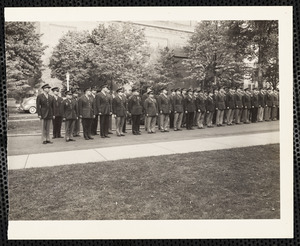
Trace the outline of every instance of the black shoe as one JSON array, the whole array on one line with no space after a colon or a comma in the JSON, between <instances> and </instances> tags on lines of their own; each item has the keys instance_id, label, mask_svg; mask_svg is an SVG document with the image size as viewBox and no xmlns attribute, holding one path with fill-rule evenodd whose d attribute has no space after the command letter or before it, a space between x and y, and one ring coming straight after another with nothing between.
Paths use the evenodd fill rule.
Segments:
<instances>
[{"instance_id":1,"label":"black shoe","mask_svg":"<svg viewBox=\"0 0 300 246\"><path fill-rule=\"evenodd\" d=\"M121 135L117 135L117 137L121 137Z\"/></svg>"},{"instance_id":2,"label":"black shoe","mask_svg":"<svg viewBox=\"0 0 300 246\"><path fill-rule=\"evenodd\" d=\"M65 138L63 136L59 136L58 138Z\"/></svg>"},{"instance_id":3,"label":"black shoe","mask_svg":"<svg viewBox=\"0 0 300 246\"><path fill-rule=\"evenodd\" d=\"M134 135L138 135L139 134L135 132L131 133Z\"/></svg>"},{"instance_id":4,"label":"black shoe","mask_svg":"<svg viewBox=\"0 0 300 246\"><path fill-rule=\"evenodd\" d=\"M52 144L54 143L50 141L46 141L46 143L51 144Z\"/></svg>"},{"instance_id":5,"label":"black shoe","mask_svg":"<svg viewBox=\"0 0 300 246\"><path fill-rule=\"evenodd\" d=\"M53 139L57 138L53 136L52 139Z\"/></svg>"},{"instance_id":6,"label":"black shoe","mask_svg":"<svg viewBox=\"0 0 300 246\"><path fill-rule=\"evenodd\" d=\"M124 133L127 133L127 131L124 131Z\"/></svg>"},{"instance_id":7,"label":"black shoe","mask_svg":"<svg viewBox=\"0 0 300 246\"><path fill-rule=\"evenodd\" d=\"M182 129L177 129L177 131L182 131Z\"/></svg>"},{"instance_id":8,"label":"black shoe","mask_svg":"<svg viewBox=\"0 0 300 246\"><path fill-rule=\"evenodd\" d=\"M135 134L137 135L141 135L141 133L139 132L137 133Z\"/></svg>"},{"instance_id":9,"label":"black shoe","mask_svg":"<svg viewBox=\"0 0 300 246\"><path fill-rule=\"evenodd\" d=\"M154 132L148 132L148 134L152 134Z\"/></svg>"},{"instance_id":10,"label":"black shoe","mask_svg":"<svg viewBox=\"0 0 300 246\"><path fill-rule=\"evenodd\" d=\"M87 140L91 140L89 138L85 137L84 139Z\"/></svg>"},{"instance_id":11,"label":"black shoe","mask_svg":"<svg viewBox=\"0 0 300 246\"><path fill-rule=\"evenodd\" d=\"M110 136L105 136L105 138L110 138Z\"/></svg>"},{"instance_id":12,"label":"black shoe","mask_svg":"<svg viewBox=\"0 0 300 246\"><path fill-rule=\"evenodd\" d=\"M47 144L47 141L43 141L42 145L43 144Z\"/></svg>"},{"instance_id":13,"label":"black shoe","mask_svg":"<svg viewBox=\"0 0 300 246\"><path fill-rule=\"evenodd\" d=\"M114 134L112 132L108 132L108 134Z\"/></svg>"},{"instance_id":14,"label":"black shoe","mask_svg":"<svg viewBox=\"0 0 300 246\"><path fill-rule=\"evenodd\" d=\"M75 141L77 140L71 139L68 140L71 141Z\"/></svg>"},{"instance_id":15,"label":"black shoe","mask_svg":"<svg viewBox=\"0 0 300 246\"><path fill-rule=\"evenodd\" d=\"M105 136L101 136L101 138L105 138Z\"/></svg>"},{"instance_id":16,"label":"black shoe","mask_svg":"<svg viewBox=\"0 0 300 246\"><path fill-rule=\"evenodd\" d=\"M120 136L126 136L124 134L120 134Z\"/></svg>"},{"instance_id":17,"label":"black shoe","mask_svg":"<svg viewBox=\"0 0 300 246\"><path fill-rule=\"evenodd\" d=\"M95 139L93 137L89 136L88 138L92 140Z\"/></svg>"},{"instance_id":18,"label":"black shoe","mask_svg":"<svg viewBox=\"0 0 300 246\"><path fill-rule=\"evenodd\" d=\"M66 142L69 142L70 140L71 139L67 139Z\"/></svg>"}]
</instances>

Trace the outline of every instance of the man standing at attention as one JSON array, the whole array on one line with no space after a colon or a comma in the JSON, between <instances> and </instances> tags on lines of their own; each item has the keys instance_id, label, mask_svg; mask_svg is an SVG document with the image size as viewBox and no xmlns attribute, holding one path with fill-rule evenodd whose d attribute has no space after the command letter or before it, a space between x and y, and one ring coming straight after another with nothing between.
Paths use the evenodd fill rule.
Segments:
<instances>
[{"instance_id":1,"label":"man standing at attention","mask_svg":"<svg viewBox=\"0 0 300 246\"><path fill-rule=\"evenodd\" d=\"M178 87L175 91L176 95L173 97L173 101L174 119L174 131L181 131L181 127L183 115L183 98L181 94L181 89L179 88Z\"/></svg>"},{"instance_id":2,"label":"man standing at attention","mask_svg":"<svg viewBox=\"0 0 300 246\"><path fill-rule=\"evenodd\" d=\"M85 94L79 98L78 104L79 116L82 120L82 125L83 129L84 139L87 140L93 139L91 136L91 128L92 120L94 119L95 115L95 111L93 101L91 97L91 88L86 88L84 91Z\"/></svg>"},{"instance_id":3,"label":"man standing at attention","mask_svg":"<svg viewBox=\"0 0 300 246\"><path fill-rule=\"evenodd\" d=\"M78 113L77 102L73 99L72 98L72 93L69 91L68 91L65 93L67 98L63 101L62 106L62 110L63 118L65 121L65 136L66 142L72 141L76 141L73 139L72 138L72 134L74 130L75 121L78 119Z\"/></svg>"},{"instance_id":4,"label":"man standing at attention","mask_svg":"<svg viewBox=\"0 0 300 246\"><path fill-rule=\"evenodd\" d=\"M106 84L102 86L101 91L96 96L96 101L97 111L100 116L100 134L101 138L111 138L108 136L109 130L109 118L112 113L111 102L109 97L107 94L108 90Z\"/></svg>"},{"instance_id":5,"label":"man standing at attention","mask_svg":"<svg viewBox=\"0 0 300 246\"><path fill-rule=\"evenodd\" d=\"M77 120L76 118L74 125L73 137L80 137L80 120L77 116ZM73 100L76 102L77 106L77 110L78 108L78 92L75 88L73 91ZM79 113L78 111L77 113Z\"/></svg>"},{"instance_id":6,"label":"man standing at attention","mask_svg":"<svg viewBox=\"0 0 300 246\"><path fill-rule=\"evenodd\" d=\"M61 133L62 117L61 106L63 101L62 97L59 96L59 88L57 87L55 87L51 89L53 93L54 100L53 105L53 121L52 119L53 127L53 139L58 138L62 138Z\"/></svg>"},{"instance_id":7,"label":"man standing at attention","mask_svg":"<svg viewBox=\"0 0 300 246\"><path fill-rule=\"evenodd\" d=\"M169 115L171 112L171 103L169 98L167 95L167 90L166 88L162 88L162 94L158 96L158 110L160 114L160 128L161 132L169 132L168 130L170 118L169 119Z\"/></svg>"},{"instance_id":8,"label":"man standing at attention","mask_svg":"<svg viewBox=\"0 0 300 246\"><path fill-rule=\"evenodd\" d=\"M116 120L116 133L118 137L125 136L123 132L122 132L127 109L126 108L126 101L122 94L122 88L118 88L116 91L117 95L113 98L112 105L112 111L114 116Z\"/></svg>"},{"instance_id":9,"label":"man standing at attention","mask_svg":"<svg viewBox=\"0 0 300 246\"><path fill-rule=\"evenodd\" d=\"M234 88L230 88L228 93L226 95L226 100L225 102L227 110L227 116L226 114L227 121L227 125L232 125L234 115L235 111L235 99Z\"/></svg>"},{"instance_id":10,"label":"man standing at attention","mask_svg":"<svg viewBox=\"0 0 300 246\"><path fill-rule=\"evenodd\" d=\"M219 128L219 126L223 126L224 113L225 107L225 102L226 98L225 91L223 88L221 88L215 98L216 102L216 108L217 112L216 117L216 124Z\"/></svg>"},{"instance_id":11,"label":"man standing at attention","mask_svg":"<svg viewBox=\"0 0 300 246\"><path fill-rule=\"evenodd\" d=\"M158 107L156 99L155 100L153 91L149 91L148 93L149 97L146 99L144 105L145 111L147 118L147 128L148 134L155 133L156 133L155 128L156 122L156 118L158 115Z\"/></svg>"},{"instance_id":12,"label":"man standing at attention","mask_svg":"<svg viewBox=\"0 0 300 246\"><path fill-rule=\"evenodd\" d=\"M144 121L145 131L149 130L147 128L147 118L146 113L144 107L145 100L147 99L149 95L148 93L152 90L150 86L146 88L146 92L142 95L141 99L142 101L142 105L144 110L145 118L144 116Z\"/></svg>"},{"instance_id":13,"label":"man standing at attention","mask_svg":"<svg viewBox=\"0 0 300 246\"><path fill-rule=\"evenodd\" d=\"M170 123L170 129L173 129L174 127L174 116L173 101L174 97L176 93L175 94L175 89L171 89L171 93L169 97L169 98L171 105L171 111L169 119Z\"/></svg>"},{"instance_id":14,"label":"man standing at attention","mask_svg":"<svg viewBox=\"0 0 300 246\"><path fill-rule=\"evenodd\" d=\"M137 88L132 88L132 96L129 98L128 103L128 110L131 115L132 125L132 131L133 135L141 135L140 128L140 118L143 112L143 108L141 98L139 95L139 92Z\"/></svg>"},{"instance_id":15,"label":"man standing at attention","mask_svg":"<svg viewBox=\"0 0 300 246\"><path fill-rule=\"evenodd\" d=\"M195 102L193 97L193 93L192 89L188 89L187 91L188 95L184 98L184 101L183 106L186 117L186 129L189 130L193 130L193 124L195 108Z\"/></svg>"},{"instance_id":16,"label":"man standing at attention","mask_svg":"<svg viewBox=\"0 0 300 246\"><path fill-rule=\"evenodd\" d=\"M54 143L50 141L50 128L51 122L53 118L53 107L54 101L53 97L49 94L50 88L49 84L46 84L42 86L43 93L37 96L36 103L38 117L40 118L42 135L42 143L45 144L51 144Z\"/></svg>"},{"instance_id":17,"label":"man standing at attention","mask_svg":"<svg viewBox=\"0 0 300 246\"><path fill-rule=\"evenodd\" d=\"M92 121L91 130L91 134L93 135L97 135L98 118L98 115L96 111L95 113L95 117ZM94 104L95 104L96 100L95 98L97 93L97 88L93 87L91 93L91 97Z\"/></svg>"}]
</instances>

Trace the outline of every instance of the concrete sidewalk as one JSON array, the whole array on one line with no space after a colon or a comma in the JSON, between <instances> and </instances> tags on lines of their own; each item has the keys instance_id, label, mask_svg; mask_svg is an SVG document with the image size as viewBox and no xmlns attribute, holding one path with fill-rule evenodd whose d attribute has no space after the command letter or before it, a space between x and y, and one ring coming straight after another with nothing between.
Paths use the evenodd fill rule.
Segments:
<instances>
[{"instance_id":1,"label":"concrete sidewalk","mask_svg":"<svg viewBox=\"0 0 300 246\"><path fill-rule=\"evenodd\" d=\"M8 156L8 170L42 167L57 166L61 165L78 164L93 162L99 162L124 159L142 157L165 155L194 152L243 147L279 143L279 131L273 132L232 136L186 140L163 142L150 143L146 144L130 145L107 147L83 150L69 151L46 153L23 155Z\"/></svg>"}]
</instances>

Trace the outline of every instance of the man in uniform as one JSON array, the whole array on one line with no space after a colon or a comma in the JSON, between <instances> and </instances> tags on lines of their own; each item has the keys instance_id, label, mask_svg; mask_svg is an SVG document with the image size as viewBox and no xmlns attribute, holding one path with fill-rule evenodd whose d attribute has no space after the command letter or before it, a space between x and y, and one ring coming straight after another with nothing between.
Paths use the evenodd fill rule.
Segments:
<instances>
[{"instance_id":1,"label":"man in uniform","mask_svg":"<svg viewBox=\"0 0 300 246\"><path fill-rule=\"evenodd\" d=\"M82 125L83 129L84 139L87 140L93 139L91 136L91 128L92 122L95 117L95 110L93 100L91 97L91 88L86 88L84 91L84 95L83 95L79 98L78 105L79 117L80 117L82 121Z\"/></svg>"},{"instance_id":2,"label":"man in uniform","mask_svg":"<svg viewBox=\"0 0 300 246\"><path fill-rule=\"evenodd\" d=\"M243 108L243 104L242 97L243 99L243 94L240 88L237 88L235 95L235 123L237 124L241 124L241 117Z\"/></svg>"},{"instance_id":3,"label":"man in uniform","mask_svg":"<svg viewBox=\"0 0 300 246\"><path fill-rule=\"evenodd\" d=\"M219 126L223 126L224 112L225 108L225 103L226 97L225 92L223 88L221 88L218 93L217 95L216 93L215 100L217 113L216 116L216 124L219 128Z\"/></svg>"},{"instance_id":4,"label":"man in uniform","mask_svg":"<svg viewBox=\"0 0 300 246\"><path fill-rule=\"evenodd\" d=\"M141 98L139 95L139 90L136 88L132 88L132 96L129 98L128 103L128 110L131 115L132 123L132 131L133 135L141 135L140 128L140 118L143 112L143 108Z\"/></svg>"},{"instance_id":5,"label":"man in uniform","mask_svg":"<svg viewBox=\"0 0 300 246\"><path fill-rule=\"evenodd\" d=\"M169 97L169 98L171 105L170 121L170 129L173 129L174 127L174 110L172 106L173 106L173 99L176 93L175 94L175 89L171 89L171 93Z\"/></svg>"},{"instance_id":6,"label":"man in uniform","mask_svg":"<svg viewBox=\"0 0 300 246\"><path fill-rule=\"evenodd\" d=\"M95 117L92 121L91 130L91 134L93 135L97 135L98 118L98 116L97 111L96 113L95 111ZM97 88L95 87L93 87L91 93L91 97L93 101L94 105L96 103L96 99L95 99L97 92ZM94 108L96 108L95 106Z\"/></svg>"},{"instance_id":7,"label":"man in uniform","mask_svg":"<svg viewBox=\"0 0 300 246\"><path fill-rule=\"evenodd\" d=\"M263 88L260 88L258 95L258 122L263 122L264 110L266 105L265 102L265 96Z\"/></svg>"},{"instance_id":8,"label":"man in uniform","mask_svg":"<svg viewBox=\"0 0 300 246\"><path fill-rule=\"evenodd\" d=\"M187 89L186 88L182 88L181 93L183 99L182 103L184 103L184 100L187 96ZM182 122L181 128L182 126L182 128L186 126L186 115L187 114L183 113Z\"/></svg>"},{"instance_id":9,"label":"man in uniform","mask_svg":"<svg viewBox=\"0 0 300 246\"><path fill-rule=\"evenodd\" d=\"M146 88L146 92L142 95L141 100L145 116L144 117L144 123L145 131L147 131L147 118L144 107L145 100L147 99L149 95L148 93L153 90L151 88L150 86Z\"/></svg>"},{"instance_id":10,"label":"man in uniform","mask_svg":"<svg viewBox=\"0 0 300 246\"><path fill-rule=\"evenodd\" d=\"M53 126L53 139L58 138L63 138L61 135L62 116L61 107L63 100L63 98L59 96L59 88L57 87L55 87L51 89L53 93L54 102L53 103L53 118L52 122Z\"/></svg>"},{"instance_id":11,"label":"man in uniform","mask_svg":"<svg viewBox=\"0 0 300 246\"><path fill-rule=\"evenodd\" d=\"M265 96L266 101L265 114L265 121L270 121L271 119L271 112L273 105L273 99L272 90L270 87L267 89L266 98Z\"/></svg>"},{"instance_id":12,"label":"man in uniform","mask_svg":"<svg viewBox=\"0 0 300 246\"><path fill-rule=\"evenodd\" d=\"M278 119L278 115L279 101L279 95L277 90L274 90L273 93L273 101L272 116L272 120L274 121Z\"/></svg>"},{"instance_id":13,"label":"man in uniform","mask_svg":"<svg viewBox=\"0 0 300 246\"><path fill-rule=\"evenodd\" d=\"M169 119L169 115L171 112L171 103L169 98L167 95L167 90L164 86L164 88L162 88L162 92L158 97L157 104L158 102L158 108L160 120L160 128L161 132L169 132L168 130L170 118Z\"/></svg>"},{"instance_id":14,"label":"man in uniform","mask_svg":"<svg viewBox=\"0 0 300 246\"><path fill-rule=\"evenodd\" d=\"M121 97L122 96L125 102L125 106L127 111L128 111L128 102L129 96L130 94L125 95L127 94L124 92L124 88L122 91ZM127 117L128 112L126 112L126 114L124 118L124 122L122 130L123 133L127 133L126 129L126 125Z\"/></svg>"},{"instance_id":15,"label":"man in uniform","mask_svg":"<svg viewBox=\"0 0 300 246\"><path fill-rule=\"evenodd\" d=\"M184 98L183 102L183 106L186 117L186 129L189 130L193 130L193 123L195 108L195 101L194 103L193 93L192 89L188 89L187 91L188 95Z\"/></svg>"},{"instance_id":16,"label":"man in uniform","mask_svg":"<svg viewBox=\"0 0 300 246\"><path fill-rule=\"evenodd\" d=\"M96 95L96 103L97 111L100 116L100 134L101 138L111 138L108 136L109 130L109 116L112 115L112 111L110 98L107 94L109 91L107 87L107 85L103 85L100 92Z\"/></svg>"},{"instance_id":17,"label":"man in uniform","mask_svg":"<svg viewBox=\"0 0 300 246\"><path fill-rule=\"evenodd\" d=\"M75 120L73 133L73 137L80 137L80 120L78 116L76 120ZM78 112L76 113L79 113L78 108L78 92L75 88L73 91L73 100L76 102L77 106L77 110Z\"/></svg>"},{"instance_id":18,"label":"man in uniform","mask_svg":"<svg viewBox=\"0 0 300 246\"><path fill-rule=\"evenodd\" d=\"M198 129L203 129L204 127L204 120L206 112L205 103L206 98L203 92L203 90L198 90L199 94L199 95L196 99L195 106L196 104L197 116L197 123Z\"/></svg>"},{"instance_id":19,"label":"man in uniform","mask_svg":"<svg viewBox=\"0 0 300 246\"><path fill-rule=\"evenodd\" d=\"M181 90L182 89L179 88L175 89L175 91L176 94L173 98L173 108L172 106L174 113L174 131L181 131L182 120L183 114L183 98L181 94Z\"/></svg>"},{"instance_id":20,"label":"man in uniform","mask_svg":"<svg viewBox=\"0 0 300 246\"><path fill-rule=\"evenodd\" d=\"M251 93L250 93L248 88L245 88L244 90L244 94L242 98L243 106L243 121L245 124L249 124L250 123L249 121L249 117L251 106Z\"/></svg>"},{"instance_id":21,"label":"man in uniform","mask_svg":"<svg viewBox=\"0 0 300 246\"><path fill-rule=\"evenodd\" d=\"M117 95L113 98L112 105L112 111L114 116L116 120L116 133L118 137L125 136L123 132L124 120L125 119L127 110L126 105L126 99L123 97L122 92L122 88L118 88L116 91Z\"/></svg>"},{"instance_id":22,"label":"man in uniform","mask_svg":"<svg viewBox=\"0 0 300 246\"><path fill-rule=\"evenodd\" d=\"M234 115L235 111L235 98L234 89L232 88L230 88L228 93L226 95L226 103L227 113L226 117L227 119L227 125L232 125Z\"/></svg>"},{"instance_id":23,"label":"man in uniform","mask_svg":"<svg viewBox=\"0 0 300 246\"><path fill-rule=\"evenodd\" d=\"M213 96L213 92L211 91L209 91L208 96L206 100L206 112L207 116L206 119L207 127L212 128L213 128L212 120L215 109L215 104Z\"/></svg>"},{"instance_id":24,"label":"man in uniform","mask_svg":"<svg viewBox=\"0 0 300 246\"><path fill-rule=\"evenodd\" d=\"M71 91L67 91L65 94L67 98L63 101L62 106L62 112L63 118L65 121L65 136L66 142L72 141L76 141L73 139L72 138L72 133L74 132L74 128L75 122L78 118L78 105L76 101L72 98L72 94Z\"/></svg>"},{"instance_id":25,"label":"man in uniform","mask_svg":"<svg viewBox=\"0 0 300 246\"><path fill-rule=\"evenodd\" d=\"M109 100L111 111L112 111L112 107L113 93L110 88L107 87L106 90L106 94ZM108 134L113 134L112 131L112 113L109 116L109 122L108 127L109 125L108 130Z\"/></svg>"},{"instance_id":26,"label":"man in uniform","mask_svg":"<svg viewBox=\"0 0 300 246\"><path fill-rule=\"evenodd\" d=\"M154 93L153 91L149 91L148 94L149 95L147 99L146 99L144 103L144 107L147 118L147 128L148 134L155 133L156 133L155 128L156 123L156 119L158 115L158 107L156 99L154 97Z\"/></svg>"},{"instance_id":27,"label":"man in uniform","mask_svg":"<svg viewBox=\"0 0 300 246\"><path fill-rule=\"evenodd\" d=\"M42 143L45 144L51 144L54 143L50 141L50 128L51 122L54 117L53 116L53 108L54 100L53 96L49 95L50 88L49 84L46 84L42 86L43 93L37 96L36 103L37 112L39 119L40 117L42 136Z\"/></svg>"},{"instance_id":28,"label":"man in uniform","mask_svg":"<svg viewBox=\"0 0 300 246\"><path fill-rule=\"evenodd\" d=\"M253 94L251 100L251 109L252 107L251 114L251 121L252 123L256 123L258 118L259 101L258 98L258 92L257 88L254 88L253 90Z\"/></svg>"}]
</instances>

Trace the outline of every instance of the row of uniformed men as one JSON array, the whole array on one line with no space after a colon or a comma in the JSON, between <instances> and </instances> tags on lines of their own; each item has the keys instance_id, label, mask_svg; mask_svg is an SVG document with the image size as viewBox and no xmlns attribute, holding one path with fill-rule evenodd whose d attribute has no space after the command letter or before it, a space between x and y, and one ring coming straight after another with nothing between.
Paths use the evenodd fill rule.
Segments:
<instances>
[{"instance_id":1,"label":"row of uniformed men","mask_svg":"<svg viewBox=\"0 0 300 246\"><path fill-rule=\"evenodd\" d=\"M41 119L42 133L42 139L44 144L51 143L49 131L51 122L53 122L53 138L60 138L61 125L63 120L65 120L65 137L67 142L71 141L75 141L72 137L79 137L80 126L79 119L81 118L83 129L83 133L86 140L93 139L92 135L97 135L97 130L98 114L100 117L100 136L103 138L109 138L111 121L112 114L116 119L116 132L117 136L124 136L126 121L126 117L130 115L132 124L132 131L134 135L141 135L140 126L141 116L145 114L145 129L150 134L155 132L156 119L158 119L159 129L163 132L168 132L170 125L176 131L180 131L184 123L189 131L193 129L193 125L203 128L205 124L211 128L214 120L217 126L222 126L225 121L229 125L241 123L241 116L244 123L254 122L273 119L276 120L279 116L279 98L277 90L265 89L255 89L251 92L247 89L244 90L231 88L227 93L223 88L206 93L200 90L184 89L179 88L172 90L169 96L166 88L162 88L160 95L155 96L150 87L148 88L146 93L140 96L138 88L132 88L132 95L126 96L121 87L116 91L116 95L110 95L107 85L103 85L98 93L96 89L86 88L83 95L79 98L76 90L72 92L66 91L66 101L58 96L60 90L56 87L52 89L54 96L49 95L50 87L47 83L42 88L44 92L37 97L37 110L38 114Z\"/></svg>"}]
</instances>

